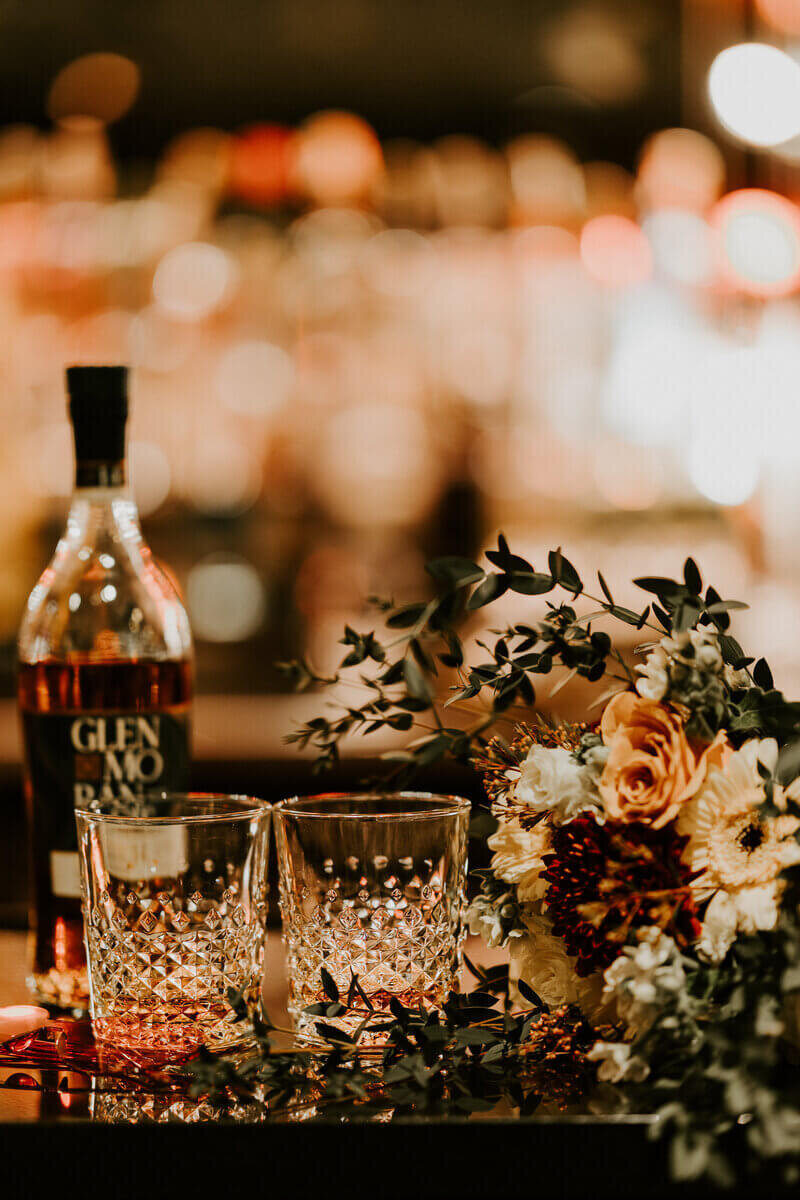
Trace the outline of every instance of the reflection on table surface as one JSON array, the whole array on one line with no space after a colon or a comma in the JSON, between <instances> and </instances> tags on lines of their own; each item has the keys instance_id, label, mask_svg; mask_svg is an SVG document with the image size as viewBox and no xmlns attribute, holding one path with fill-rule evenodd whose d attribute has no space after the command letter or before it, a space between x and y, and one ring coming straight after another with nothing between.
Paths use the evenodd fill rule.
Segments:
<instances>
[{"instance_id":1,"label":"reflection on table surface","mask_svg":"<svg viewBox=\"0 0 800 1200\"><path fill-rule=\"evenodd\" d=\"M219 1120L250 1123L265 1120L265 1113L259 1105L236 1100L225 1110L206 1098L188 1097L184 1080L167 1072L155 1077L145 1076L134 1065L120 1060L109 1075L99 1066L88 1022L63 1021L53 1020L46 1029L6 1044L13 1045L18 1062L0 1051L0 1123L20 1122L92 1120L107 1123L192 1123ZM0 931L0 1005L21 1003L25 1000L26 936L20 932ZM279 933L268 932L262 993L267 1012L276 1026L287 1028L289 1020L286 1008L287 989L283 948ZM620 1118L604 1114L596 1101L584 1110L574 1107L562 1114L555 1105L541 1105L535 1118L599 1119L616 1121ZM477 939L470 938L466 947L471 961L498 962L503 952L486 950ZM512 1109L498 1104L497 1109L477 1119L506 1119L515 1115ZM306 1111L283 1118L291 1121L308 1120L316 1115L312 1105ZM372 1122L390 1121L392 1113L371 1111L365 1118ZM624 1117L637 1123L648 1118Z\"/></svg>"}]
</instances>

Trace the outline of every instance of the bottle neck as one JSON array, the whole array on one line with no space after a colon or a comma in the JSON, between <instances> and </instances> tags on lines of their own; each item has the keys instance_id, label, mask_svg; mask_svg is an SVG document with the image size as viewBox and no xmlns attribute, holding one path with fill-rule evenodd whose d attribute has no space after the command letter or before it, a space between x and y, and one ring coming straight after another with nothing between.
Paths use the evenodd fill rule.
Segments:
<instances>
[{"instance_id":1,"label":"bottle neck","mask_svg":"<svg viewBox=\"0 0 800 1200\"><path fill-rule=\"evenodd\" d=\"M67 519L67 537L69 541L93 542L97 537L109 536L120 539L131 547L143 543L137 506L127 483L124 461L95 461L81 460L76 465L75 482Z\"/></svg>"},{"instance_id":2,"label":"bottle neck","mask_svg":"<svg viewBox=\"0 0 800 1200\"><path fill-rule=\"evenodd\" d=\"M124 490L126 486L126 465L124 459L117 461L89 461L85 460L76 462L75 481L75 491L98 488L117 490Z\"/></svg>"}]
</instances>

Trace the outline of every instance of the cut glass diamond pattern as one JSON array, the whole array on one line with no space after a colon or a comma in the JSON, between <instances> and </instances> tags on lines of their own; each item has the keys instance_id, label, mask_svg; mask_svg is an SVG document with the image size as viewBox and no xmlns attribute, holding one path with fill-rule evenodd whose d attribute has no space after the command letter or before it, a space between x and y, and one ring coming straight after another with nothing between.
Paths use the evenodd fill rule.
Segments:
<instances>
[{"instance_id":1,"label":"cut glass diamond pattern","mask_svg":"<svg viewBox=\"0 0 800 1200\"><path fill-rule=\"evenodd\" d=\"M258 961L262 932L255 923L235 930L228 924L214 931L198 926L178 940L174 933L162 930L146 936L140 931L144 916L135 929L116 935L107 928L89 927L94 993L103 997L104 1008L113 1026L113 1037L120 1045L142 1036L143 1014L163 1012L165 1002L177 1011L189 1004L193 1015L190 1020L203 1023L203 1032L208 1038L227 1037L231 1034L230 1011L226 1001L228 989L244 990L250 986ZM197 1014L197 1002L202 1002L204 1012ZM154 1029L148 1028L148 1041L152 1041Z\"/></svg>"},{"instance_id":2,"label":"cut glass diamond pattern","mask_svg":"<svg viewBox=\"0 0 800 1200\"><path fill-rule=\"evenodd\" d=\"M304 918L298 913L287 924L285 929L290 981L290 1008L301 1032L303 1027L302 1008L318 1000L320 970L324 965L343 991L349 987L352 973L356 974L366 994L402 995L412 990L431 1000L438 995L440 1003L452 987L458 965L462 936L458 897L450 905L429 887L428 904L421 907L410 905L390 910L382 906L367 910L359 917L358 909L347 905L332 920L321 906ZM370 894L363 887L357 896L360 902ZM333 1023L352 1019L338 1018Z\"/></svg>"}]
</instances>

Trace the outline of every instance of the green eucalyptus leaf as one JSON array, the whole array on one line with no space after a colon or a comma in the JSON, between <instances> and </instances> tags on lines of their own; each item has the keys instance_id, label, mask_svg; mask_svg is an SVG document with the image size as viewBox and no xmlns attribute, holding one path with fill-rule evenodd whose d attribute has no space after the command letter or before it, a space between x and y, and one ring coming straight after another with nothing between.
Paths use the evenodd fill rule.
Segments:
<instances>
[{"instance_id":1,"label":"green eucalyptus leaf","mask_svg":"<svg viewBox=\"0 0 800 1200\"><path fill-rule=\"evenodd\" d=\"M461 587L484 579L485 572L476 564L468 559L456 556L446 556L429 561L426 565L426 570L435 578L450 584Z\"/></svg>"},{"instance_id":2,"label":"green eucalyptus leaf","mask_svg":"<svg viewBox=\"0 0 800 1200\"><path fill-rule=\"evenodd\" d=\"M386 620L386 626L393 628L408 628L416 624L422 616L428 606L424 603L412 603L404 606L395 610Z\"/></svg>"},{"instance_id":3,"label":"green eucalyptus leaf","mask_svg":"<svg viewBox=\"0 0 800 1200\"><path fill-rule=\"evenodd\" d=\"M637 628L641 628L647 618L649 610L645 610L644 614L638 613L618 605L610 605L607 610L609 614L626 624L633 626Z\"/></svg>"},{"instance_id":4,"label":"green eucalyptus leaf","mask_svg":"<svg viewBox=\"0 0 800 1200\"><path fill-rule=\"evenodd\" d=\"M468 611L473 611L490 603L504 593L510 584L506 576L495 574L490 574L474 589L467 602L466 607Z\"/></svg>"},{"instance_id":5,"label":"green eucalyptus leaf","mask_svg":"<svg viewBox=\"0 0 800 1200\"><path fill-rule=\"evenodd\" d=\"M320 1036L335 1043L340 1043L353 1044L354 1040L353 1036L345 1030L332 1026L326 1022L319 1021L315 1023L315 1027Z\"/></svg>"},{"instance_id":6,"label":"green eucalyptus leaf","mask_svg":"<svg viewBox=\"0 0 800 1200\"><path fill-rule=\"evenodd\" d=\"M687 588L673 580L662 577L641 577L633 580L635 585L643 590L653 593L663 602L672 603L678 600L687 594Z\"/></svg>"},{"instance_id":7,"label":"green eucalyptus leaf","mask_svg":"<svg viewBox=\"0 0 800 1200\"><path fill-rule=\"evenodd\" d=\"M560 548L549 553L548 564L552 577L566 589L576 594L580 593L584 588L576 568L563 555Z\"/></svg>"},{"instance_id":8,"label":"green eucalyptus leaf","mask_svg":"<svg viewBox=\"0 0 800 1200\"><path fill-rule=\"evenodd\" d=\"M598 569L598 580L602 591L608 603L612 606L614 605L613 597L609 588L601 572Z\"/></svg>"},{"instance_id":9,"label":"green eucalyptus leaf","mask_svg":"<svg viewBox=\"0 0 800 1200\"><path fill-rule=\"evenodd\" d=\"M765 690L769 690L774 687L774 683L772 673L765 659L761 658L753 665L752 674L753 680L757 686Z\"/></svg>"},{"instance_id":10,"label":"green eucalyptus leaf","mask_svg":"<svg viewBox=\"0 0 800 1200\"><path fill-rule=\"evenodd\" d=\"M556 585L555 579L550 575L538 573L531 571L522 571L515 569L509 572L509 588L516 593L526 595L538 595L545 594L553 590Z\"/></svg>"},{"instance_id":11,"label":"green eucalyptus leaf","mask_svg":"<svg viewBox=\"0 0 800 1200\"><path fill-rule=\"evenodd\" d=\"M324 966L320 970L320 978L323 990L332 1002L336 1002L340 1000L340 994L339 989L329 971Z\"/></svg>"},{"instance_id":12,"label":"green eucalyptus leaf","mask_svg":"<svg viewBox=\"0 0 800 1200\"><path fill-rule=\"evenodd\" d=\"M693 559L690 557L686 559L684 566L684 579L686 586L692 594L699 596L702 590L702 579L697 565Z\"/></svg>"},{"instance_id":13,"label":"green eucalyptus leaf","mask_svg":"<svg viewBox=\"0 0 800 1200\"><path fill-rule=\"evenodd\" d=\"M433 692L430 684L418 664L412 656L406 656L403 661L403 673L408 692L412 697L429 705L433 698Z\"/></svg>"},{"instance_id":14,"label":"green eucalyptus leaf","mask_svg":"<svg viewBox=\"0 0 800 1200\"><path fill-rule=\"evenodd\" d=\"M727 634L721 634L719 638L719 645L724 661L728 664L733 666L744 657L743 649L736 639Z\"/></svg>"}]
</instances>

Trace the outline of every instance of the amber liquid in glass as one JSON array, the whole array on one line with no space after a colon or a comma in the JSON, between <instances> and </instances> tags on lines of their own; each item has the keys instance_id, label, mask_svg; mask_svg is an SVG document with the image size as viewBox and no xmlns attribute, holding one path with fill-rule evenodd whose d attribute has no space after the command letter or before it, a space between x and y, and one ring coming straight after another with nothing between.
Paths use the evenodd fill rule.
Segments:
<instances>
[{"instance_id":1,"label":"amber liquid in glass","mask_svg":"<svg viewBox=\"0 0 800 1200\"><path fill-rule=\"evenodd\" d=\"M83 800L108 788L121 797L149 790L180 790L188 787L188 717L192 691L192 661L97 660L77 656L67 661L46 660L18 665L18 697L25 747L25 791L32 856L32 983L38 1000L62 1009L85 1010L88 1006L88 989L80 897L76 885L77 860L73 811L77 788ZM47 787L48 774L58 785Z\"/></svg>"}]
</instances>

